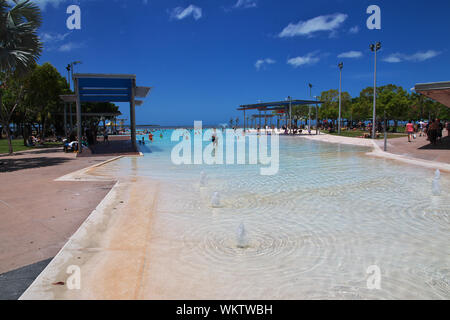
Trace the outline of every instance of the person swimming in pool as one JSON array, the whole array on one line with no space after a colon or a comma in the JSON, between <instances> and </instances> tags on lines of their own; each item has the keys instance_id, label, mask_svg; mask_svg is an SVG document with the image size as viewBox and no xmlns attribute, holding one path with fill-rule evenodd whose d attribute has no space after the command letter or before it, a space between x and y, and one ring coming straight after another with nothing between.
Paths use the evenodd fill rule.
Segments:
<instances>
[{"instance_id":1,"label":"person swimming in pool","mask_svg":"<svg viewBox=\"0 0 450 320\"><path fill-rule=\"evenodd\" d=\"M211 139L214 146L217 146L218 140L216 133L216 129L214 127L213 132L213 134Z\"/></svg>"},{"instance_id":2,"label":"person swimming in pool","mask_svg":"<svg viewBox=\"0 0 450 320\"><path fill-rule=\"evenodd\" d=\"M152 143L153 141L153 135L150 131L149 135L149 139Z\"/></svg>"}]
</instances>

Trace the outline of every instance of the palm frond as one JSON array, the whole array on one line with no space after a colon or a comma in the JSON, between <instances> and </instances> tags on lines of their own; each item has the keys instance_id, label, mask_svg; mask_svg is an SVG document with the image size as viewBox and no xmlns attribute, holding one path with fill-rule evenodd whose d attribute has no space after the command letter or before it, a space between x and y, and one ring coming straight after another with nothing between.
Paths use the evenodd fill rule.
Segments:
<instances>
[{"instance_id":1,"label":"palm frond","mask_svg":"<svg viewBox=\"0 0 450 320\"><path fill-rule=\"evenodd\" d=\"M40 26L42 22L42 18L40 10L38 6L28 0L14 0L15 5L11 7L6 0L0 0L0 71L5 72L22 72L27 70L31 65L37 61L42 51L43 46L37 34L37 30Z\"/></svg>"},{"instance_id":2,"label":"palm frond","mask_svg":"<svg viewBox=\"0 0 450 320\"><path fill-rule=\"evenodd\" d=\"M38 6L34 3L29 0L25 0L23 1L15 1L16 5L9 11L9 15L13 18L11 19L17 23L21 23L26 21L33 25L34 28L36 29L40 27L42 23L42 17L41 12Z\"/></svg>"}]
</instances>

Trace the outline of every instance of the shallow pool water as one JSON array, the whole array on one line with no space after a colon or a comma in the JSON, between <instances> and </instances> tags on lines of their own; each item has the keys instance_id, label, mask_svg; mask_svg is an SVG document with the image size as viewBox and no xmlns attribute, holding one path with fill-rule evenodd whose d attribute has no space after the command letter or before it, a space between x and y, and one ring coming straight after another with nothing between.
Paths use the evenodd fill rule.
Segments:
<instances>
[{"instance_id":1,"label":"shallow pool water","mask_svg":"<svg viewBox=\"0 0 450 320\"><path fill-rule=\"evenodd\" d=\"M450 299L450 194L450 176L441 173L441 196L432 196L433 170L367 156L368 148L314 142L298 137L280 137L280 167L277 175L263 177L259 172L260 165L173 165L169 155L176 142L170 142L171 131L154 132L154 142L147 141L141 149L146 155L141 158L125 158L107 165L101 169L124 179L131 177L160 181L160 191L149 244L151 257L148 270L154 292L150 295L156 298L255 299ZM216 191L220 197L220 205L214 208L211 198ZM245 229L246 246L239 246L242 225ZM206 173L206 183L201 185L201 172ZM373 271L373 265L380 270L380 279ZM373 288L374 279L379 279L379 289ZM145 187L141 194L145 202Z\"/></svg>"}]
</instances>

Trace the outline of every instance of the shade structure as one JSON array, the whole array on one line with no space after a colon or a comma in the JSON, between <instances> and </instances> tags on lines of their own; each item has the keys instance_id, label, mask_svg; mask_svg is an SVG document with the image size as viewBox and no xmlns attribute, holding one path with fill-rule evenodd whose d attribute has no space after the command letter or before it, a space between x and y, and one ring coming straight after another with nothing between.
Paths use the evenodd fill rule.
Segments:
<instances>
[{"instance_id":1,"label":"shade structure","mask_svg":"<svg viewBox=\"0 0 450 320\"><path fill-rule=\"evenodd\" d=\"M323 101L307 100L290 100L292 101L286 100L288 101L280 101L261 103L255 104L241 105L238 109L239 111L246 110L256 110L260 109L262 110L267 109L271 107L278 107L285 108L290 106L288 105L306 105L319 104L323 104L324 102ZM271 109L274 110L276 109Z\"/></svg>"},{"instance_id":2,"label":"shade structure","mask_svg":"<svg viewBox=\"0 0 450 320\"><path fill-rule=\"evenodd\" d=\"M75 74L74 78L78 83L79 96L81 102L130 102L132 99L132 88L135 87L136 75L123 75L79 74Z\"/></svg>"},{"instance_id":3,"label":"shade structure","mask_svg":"<svg viewBox=\"0 0 450 320\"><path fill-rule=\"evenodd\" d=\"M242 105L236 110L244 112L244 120L245 118L245 112L251 110L256 110L260 112L275 111L278 113L283 110L286 117L286 123L288 123L288 114L289 116L289 123L293 122L292 121L292 106L299 105L311 105L315 104L316 105L325 103L323 101L309 100L293 100L289 96L288 100L282 101L278 101L261 103L253 104ZM268 117L262 117L260 116L255 118L262 118L266 119ZM244 125L244 131L246 128L244 123Z\"/></svg>"},{"instance_id":4,"label":"shade structure","mask_svg":"<svg viewBox=\"0 0 450 320\"><path fill-rule=\"evenodd\" d=\"M76 95L61 95L59 96L62 101L66 103L69 103L76 102Z\"/></svg>"},{"instance_id":5,"label":"shade structure","mask_svg":"<svg viewBox=\"0 0 450 320\"><path fill-rule=\"evenodd\" d=\"M136 75L126 74L74 74L73 79L75 86L75 94L77 107L78 141L82 141L81 102L130 102L131 141L134 151L137 151L135 110L136 102L135 97L145 98L150 91L150 87L136 87ZM79 148L79 152L82 152L82 148Z\"/></svg>"},{"instance_id":6,"label":"shade structure","mask_svg":"<svg viewBox=\"0 0 450 320\"><path fill-rule=\"evenodd\" d=\"M416 84L414 88L416 92L424 95L450 108L450 82L436 82L433 83Z\"/></svg>"},{"instance_id":7,"label":"shade structure","mask_svg":"<svg viewBox=\"0 0 450 320\"><path fill-rule=\"evenodd\" d=\"M139 86L141 87L136 87L136 97L143 98L145 98L148 94L152 88L150 87L145 87Z\"/></svg>"}]
</instances>

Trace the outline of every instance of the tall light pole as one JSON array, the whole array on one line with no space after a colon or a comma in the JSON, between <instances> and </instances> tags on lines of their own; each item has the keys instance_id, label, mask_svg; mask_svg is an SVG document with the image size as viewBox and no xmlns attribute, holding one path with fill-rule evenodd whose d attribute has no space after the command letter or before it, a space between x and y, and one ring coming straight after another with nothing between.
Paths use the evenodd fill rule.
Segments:
<instances>
[{"instance_id":1,"label":"tall light pole","mask_svg":"<svg viewBox=\"0 0 450 320\"><path fill-rule=\"evenodd\" d=\"M339 91L339 108L338 125L338 133L340 136L341 132L341 113L342 97L341 99L342 93L342 76L343 62L342 62L338 64L338 66L340 70L340 74Z\"/></svg>"},{"instance_id":2,"label":"tall light pole","mask_svg":"<svg viewBox=\"0 0 450 320\"><path fill-rule=\"evenodd\" d=\"M287 101L289 101L289 125L287 125L288 132L290 133L292 126L292 98L293 97L289 96L287 97Z\"/></svg>"},{"instance_id":3,"label":"tall light pole","mask_svg":"<svg viewBox=\"0 0 450 320\"><path fill-rule=\"evenodd\" d=\"M374 91L373 96L374 94L373 101L373 112L372 131L372 139L376 139L376 84L377 64L377 51L381 49L381 42L377 42L376 44L371 44L370 47L371 51L375 53L375 57L374 74Z\"/></svg>"},{"instance_id":4,"label":"tall light pole","mask_svg":"<svg viewBox=\"0 0 450 320\"><path fill-rule=\"evenodd\" d=\"M66 68L66 69L68 72L68 79L69 91L71 88L71 80L70 82L71 74L71 64L68 64Z\"/></svg>"},{"instance_id":5,"label":"tall light pole","mask_svg":"<svg viewBox=\"0 0 450 320\"><path fill-rule=\"evenodd\" d=\"M317 102L315 106L316 116L316 135L320 134L319 133L319 129L318 116L318 107ZM319 97L318 96L314 96L314 99L317 101Z\"/></svg>"},{"instance_id":6,"label":"tall light pole","mask_svg":"<svg viewBox=\"0 0 450 320\"><path fill-rule=\"evenodd\" d=\"M83 63L80 61L73 61L75 62L71 62L66 68L71 75L70 78L73 78L73 74L74 68L75 65ZM70 88L70 79L69 81L69 90Z\"/></svg>"},{"instance_id":7,"label":"tall light pole","mask_svg":"<svg viewBox=\"0 0 450 320\"><path fill-rule=\"evenodd\" d=\"M308 133L311 134L311 105L309 105L308 122ZM310 83L309 82L310 94L311 100L312 98L312 89L313 85Z\"/></svg>"}]
</instances>

